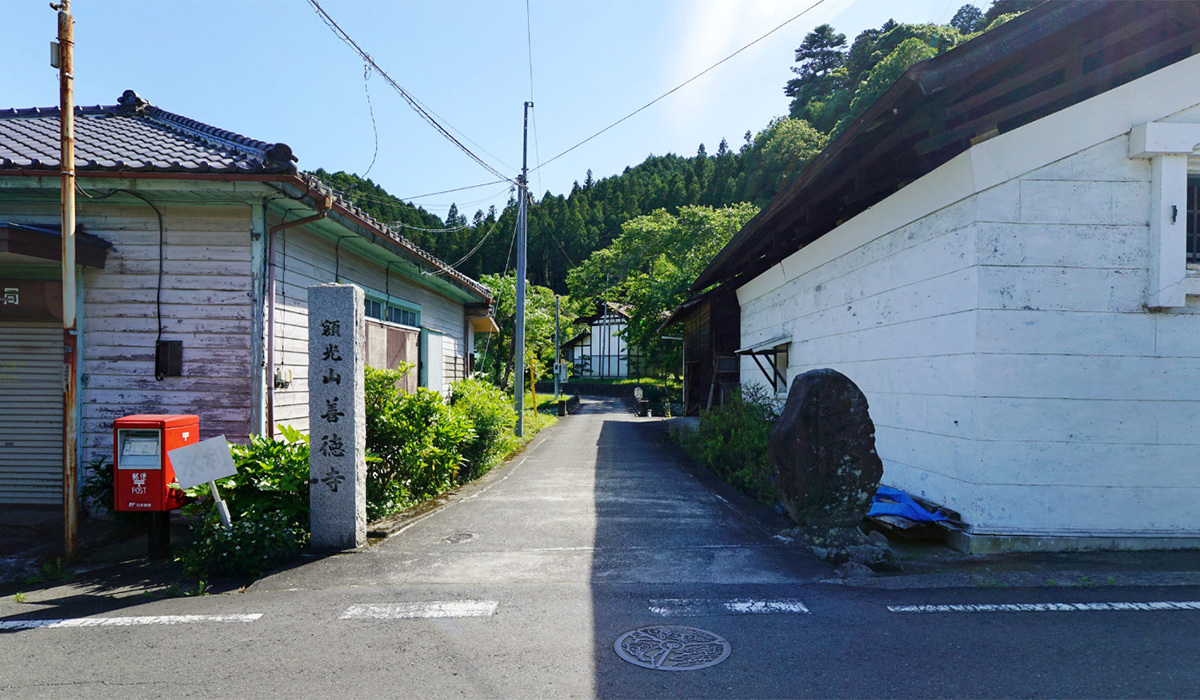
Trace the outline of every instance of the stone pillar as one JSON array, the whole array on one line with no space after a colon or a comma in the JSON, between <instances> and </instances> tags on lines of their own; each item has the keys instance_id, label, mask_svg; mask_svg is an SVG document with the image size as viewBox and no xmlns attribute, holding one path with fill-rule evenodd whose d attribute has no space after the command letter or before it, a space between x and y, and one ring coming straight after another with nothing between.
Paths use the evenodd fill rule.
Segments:
<instances>
[{"instance_id":1,"label":"stone pillar","mask_svg":"<svg viewBox=\"0 0 1200 700\"><path fill-rule=\"evenodd\" d=\"M366 540L365 385L364 374L365 338L364 293L354 285L326 284L308 287L309 349L309 373L311 544L314 549L343 550L365 545Z\"/></svg>"}]
</instances>

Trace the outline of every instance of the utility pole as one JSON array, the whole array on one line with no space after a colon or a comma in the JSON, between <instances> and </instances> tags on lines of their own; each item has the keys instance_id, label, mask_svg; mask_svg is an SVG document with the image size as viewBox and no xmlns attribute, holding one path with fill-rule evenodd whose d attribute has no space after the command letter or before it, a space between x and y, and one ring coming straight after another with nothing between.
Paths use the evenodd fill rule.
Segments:
<instances>
[{"instance_id":1,"label":"utility pole","mask_svg":"<svg viewBox=\"0 0 1200 700\"><path fill-rule=\"evenodd\" d=\"M522 172L518 180L518 217L517 226L516 305L514 366L517 370L514 385L517 420L515 431L516 436L523 436L524 418L525 327L526 267L526 226L528 189L527 184L528 177L527 158L529 111L533 106L533 101L525 101L524 106L524 119L522 165Z\"/></svg>"},{"instance_id":2,"label":"utility pole","mask_svg":"<svg viewBox=\"0 0 1200 700\"><path fill-rule=\"evenodd\" d=\"M555 393L555 403L560 399L560 376L559 369L561 364L560 353L560 297L556 293L555 298L555 360L554 371Z\"/></svg>"},{"instance_id":3,"label":"utility pole","mask_svg":"<svg viewBox=\"0 0 1200 700\"><path fill-rule=\"evenodd\" d=\"M72 564L78 557L78 515L79 511L77 433L77 342L75 214L75 199L73 87L73 19L70 14L70 0L62 0L59 4L50 6L58 11L57 65L60 76L60 125L61 129L60 160L61 182L62 301L64 340L63 463L64 535L65 559Z\"/></svg>"}]
</instances>

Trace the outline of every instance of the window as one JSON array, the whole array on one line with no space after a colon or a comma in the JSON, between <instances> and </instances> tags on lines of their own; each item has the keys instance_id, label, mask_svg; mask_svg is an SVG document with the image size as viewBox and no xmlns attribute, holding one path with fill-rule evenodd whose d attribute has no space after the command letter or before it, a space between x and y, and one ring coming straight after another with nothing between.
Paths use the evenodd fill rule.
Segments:
<instances>
[{"instance_id":1,"label":"window","mask_svg":"<svg viewBox=\"0 0 1200 700\"><path fill-rule=\"evenodd\" d=\"M1187 251L1187 264L1200 264L1200 176L1189 176L1187 186L1186 225Z\"/></svg>"},{"instance_id":2,"label":"window","mask_svg":"<svg viewBox=\"0 0 1200 700\"><path fill-rule=\"evenodd\" d=\"M388 303L368 297L365 301L365 313L366 317L395 324L416 327L420 326L420 311L392 303Z\"/></svg>"},{"instance_id":3,"label":"window","mask_svg":"<svg viewBox=\"0 0 1200 700\"><path fill-rule=\"evenodd\" d=\"M1148 310L1162 310L1186 306L1186 296L1200 294L1200 274L1187 268L1200 263L1200 215L1196 212L1200 207L1200 178L1196 173L1196 162L1188 162L1195 146L1200 140L1200 123L1150 122L1134 126L1129 136L1129 154L1131 158L1144 158L1150 161L1151 187L1149 282L1145 305Z\"/></svg>"},{"instance_id":4,"label":"window","mask_svg":"<svg viewBox=\"0 0 1200 700\"><path fill-rule=\"evenodd\" d=\"M387 321L393 323L410 326L418 326L418 316L417 312L412 310L389 305L387 308Z\"/></svg>"}]
</instances>

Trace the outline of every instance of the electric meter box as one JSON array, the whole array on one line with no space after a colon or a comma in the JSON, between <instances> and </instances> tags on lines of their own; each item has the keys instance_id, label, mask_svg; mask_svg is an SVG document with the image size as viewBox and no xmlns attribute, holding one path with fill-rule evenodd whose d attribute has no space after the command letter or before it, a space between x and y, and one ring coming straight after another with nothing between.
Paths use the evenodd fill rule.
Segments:
<instances>
[{"instance_id":1,"label":"electric meter box","mask_svg":"<svg viewBox=\"0 0 1200 700\"><path fill-rule=\"evenodd\" d=\"M133 415L119 418L114 422L114 504L117 511L167 511L183 506L183 493L178 487L168 452L179 447L196 443L199 439L199 418L195 415Z\"/></svg>"}]
</instances>

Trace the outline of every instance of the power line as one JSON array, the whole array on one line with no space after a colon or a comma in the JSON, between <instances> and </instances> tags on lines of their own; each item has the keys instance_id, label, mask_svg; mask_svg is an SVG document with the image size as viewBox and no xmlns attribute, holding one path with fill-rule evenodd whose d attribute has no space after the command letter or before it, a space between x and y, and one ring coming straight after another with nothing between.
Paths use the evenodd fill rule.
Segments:
<instances>
[{"instance_id":1,"label":"power line","mask_svg":"<svg viewBox=\"0 0 1200 700\"><path fill-rule=\"evenodd\" d=\"M697 74L646 104L544 162L534 168L536 170L560 158L631 118L701 77L801 17L825 2L825 0L818 0L799 13Z\"/></svg>"},{"instance_id":2,"label":"power line","mask_svg":"<svg viewBox=\"0 0 1200 700\"><path fill-rule=\"evenodd\" d=\"M530 198L530 207L537 215L541 221L544 229L555 243L566 261L571 268L577 267L576 265L567 253L565 248L554 234L551 226L547 225L546 220L542 216L538 210L532 207L532 198Z\"/></svg>"},{"instance_id":3,"label":"power line","mask_svg":"<svg viewBox=\"0 0 1200 700\"><path fill-rule=\"evenodd\" d=\"M533 65L532 42L531 24L530 1L526 0L525 6L526 12L527 30L528 64L529 64L530 102L534 102L534 74Z\"/></svg>"},{"instance_id":4,"label":"power line","mask_svg":"<svg viewBox=\"0 0 1200 700\"><path fill-rule=\"evenodd\" d=\"M336 36L360 55L364 62L380 74L383 78L406 102L417 114L444 137L483 168L502 180L511 181L511 179L485 161L466 146L447 129L429 109L425 108L419 101L400 85L374 61L372 57L352 39L321 6L317 0L308 0L324 23L333 31Z\"/></svg>"},{"instance_id":5,"label":"power line","mask_svg":"<svg viewBox=\"0 0 1200 700\"><path fill-rule=\"evenodd\" d=\"M402 222L397 221L386 224L390 227L398 227L422 232L435 233L448 233L462 230L473 226L469 223L447 228L424 228L406 224Z\"/></svg>"},{"instance_id":6,"label":"power line","mask_svg":"<svg viewBox=\"0 0 1200 700\"><path fill-rule=\"evenodd\" d=\"M500 223L498 218L491 227L474 247L465 255L457 261L447 266L447 269L433 272L423 272L424 275L438 275L442 274L450 269L455 269L478 251L483 245L491 234Z\"/></svg>"},{"instance_id":7,"label":"power line","mask_svg":"<svg viewBox=\"0 0 1200 700\"><path fill-rule=\"evenodd\" d=\"M474 185L444 190L415 196L404 198L395 198L400 199L412 200L456 192L484 187L501 183L501 182L512 183L511 179L506 177L502 179Z\"/></svg>"},{"instance_id":8,"label":"power line","mask_svg":"<svg viewBox=\"0 0 1200 700\"><path fill-rule=\"evenodd\" d=\"M532 106L534 102L534 69L532 47L532 35L531 22L530 1L526 0L527 39L530 89L530 96L529 100ZM535 148L535 160L540 164L540 150L538 144L538 135L536 117L536 110L534 110L533 119L533 132ZM538 178L538 184L540 190L542 185L539 173ZM535 166L534 171L536 171L538 166ZM525 186L528 187L528 181Z\"/></svg>"},{"instance_id":9,"label":"power line","mask_svg":"<svg viewBox=\"0 0 1200 700\"><path fill-rule=\"evenodd\" d=\"M369 166L361 177L365 179L368 174L372 170L377 158L379 142L377 125L374 114L369 89L369 79L371 71L370 65L364 62L363 85L372 125L374 140L374 147L371 162Z\"/></svg>"}]
</instances>

